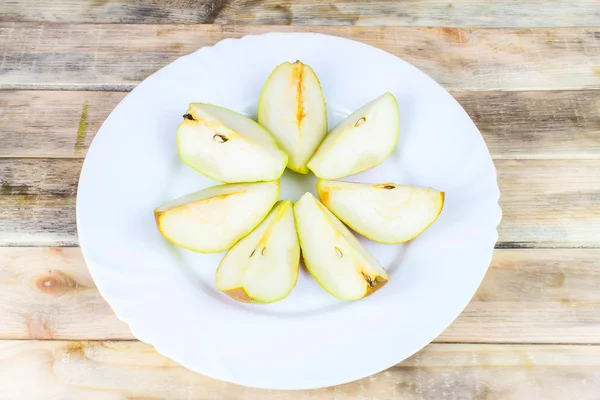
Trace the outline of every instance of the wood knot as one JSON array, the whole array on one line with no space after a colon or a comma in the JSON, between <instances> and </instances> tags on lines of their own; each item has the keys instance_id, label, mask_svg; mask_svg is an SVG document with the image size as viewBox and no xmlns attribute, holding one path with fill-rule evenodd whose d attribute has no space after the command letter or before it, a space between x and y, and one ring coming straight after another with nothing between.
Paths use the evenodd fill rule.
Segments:
<instances>
[{"instance_id":1,"label":"wood knot","mask_svg":"<svg viewBox=\"0 0 600 400\"><path fill-rule=\"evenodd\" d=\"M464 29L452 28L438 28L438 36L443 40L450 43L460 43L460 44L469 42L470 38L470 31Z\"/></svg>"},{"instance_id":2,"label":"wood knot","mask_svg":"<svg viewBox=\"0 0 600 400\"><path fill-rule=\"evenodd\" d=\"M56 295L60 295L70 290L77 289L79 285L77 281L67 274L61 271L52 270L46 275L41 277L36 280L36 285L38 289L46 293Z\"/></svg>"},{"instance_id":3,"label":"wood knot","mask_svg":"<svg viewBox=\"0 0 600 400\"><path fill-rule=\"evenodd\" d=\"M88 342L78 341L74 341L67 344L67 346L63 349L62 360L65 361L77 361L86 358L86 354L90 351L91 344Z\"/></svg>"}]
</instances>

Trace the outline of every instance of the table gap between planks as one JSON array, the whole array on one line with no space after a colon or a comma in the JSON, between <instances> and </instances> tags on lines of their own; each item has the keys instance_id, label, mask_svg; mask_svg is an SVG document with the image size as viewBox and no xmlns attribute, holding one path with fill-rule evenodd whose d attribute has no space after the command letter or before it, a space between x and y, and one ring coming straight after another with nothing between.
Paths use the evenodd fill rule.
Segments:
<instances>
[{"instance_id":1,"label":"table gap between planks","mask_svg":"<svg viewBox=\"0 0 600 400\"><path fill-rule=\"evenodd\" d=\"M483 0L342 1L329 4L312 0L133 1L29 0L0 3L0 337L0 399L254 398L259 399L413 399L565 399L597 399L600 386L600 208L600 4L599 0L491 2ZM79 171L88 147L102 122L125 95L147 76L179 57L220 40L271 31L314 31L359 40L395 54L432 76L460 102L482 132L497 167L504 215L492 264L478 292L461 316L431 345L394 368L356 382L328 389L283 393L243 388L191 373L136 340L100 296L88 272L78 247L74 210Z\"/></svg>"}]
</instances>

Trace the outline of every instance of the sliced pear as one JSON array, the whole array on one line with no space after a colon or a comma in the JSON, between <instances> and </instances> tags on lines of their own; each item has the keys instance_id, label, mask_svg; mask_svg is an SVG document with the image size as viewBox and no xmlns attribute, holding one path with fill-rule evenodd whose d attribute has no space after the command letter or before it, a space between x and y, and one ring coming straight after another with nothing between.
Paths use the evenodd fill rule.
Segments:
<instances>
[{"instance_id":1,"label":"sliced pear","mask_svg":"<svg viewBox=\"0 0 600 400\"><path fill-rule=\"evenodd\" d=\"M400 243L413 239L429 227L438 217L442 210L444 202L444 193L430 188L410 186L404 186L393 183L377 184L351 183L336 181L320 180L317 184L318 194L324 204L342 221L360 234L375 241L383 243Z\"/></svg>"},{"instance_id":2,"label":"sliced pear","mask_svg":"<svg viewBox=\"0 0 600 400\"><path fill-rule=\"evenodd\" d=\"M391 93L387 93L365 105L345 119L328 134L308 163L308 167L318 177L324 179L336 179L359 173L382 163L393 151L398 140L400 127L400 120L398 108L395 98Z\"/></svg>"},{"instance_id":3,"label":"sliced pear","mask_svg":"<svg viewBox=\"0 0 600 400\"><path fill-rule=\"evenodd\" d=\"M158 228L165 238L178 245L193 251L208 253L218 252L228 249L254 229L266 216L279 197L280 186L278 181L271 182L228 184L210 187L187 195L161 205L154 210L155 217Z\"/></svg>"},{"instance_id":4,"label":"sliced pear","mask_svg":"<svg viewBox=\"0 0 600 400\"><path fill-rule=\"evenodd\" d=\"M311 193L306 193L294 206L296 224L304 261L307 268L322 287L334 296L343 300L357 300L369 295L383 286L389 279L387 272L366 250L349 230L322 204Z\"/></svg>"},{"instance_id":5,"label":"sliced pear","mask_svg":"<svg viewBox=\"0 0 600 400\"><path fill-rule=\"evenodd\" d=\"M296 284L297 279L300 254L300 249L294 221L293 202L286 200L277 203L266 218L255 230L232 247L227 253L219 265L216 275L217 288L237 301L257 303L268 303L280 300L287 296Z\"/></svg>"},{"instance_id":6,"label":"sliced pear","mask_svg":"<svg viewBox=\"0 0 600 400\"><path fill-rule=\"evenodd\" d=\"M288 168L294 171L305 174L309 173L307 163L327 133L327 124L326 107L319 80L311 67L298 61L292 64L287 62L276 67L264 85L258 104L258 122L272 133L283 150L289 155Z\"/></svg>"},{"instance_id":7,"label":"sliced pear","mask_svg":"<svg viewBox=\"0 0 600 400\"><path fill-rule=\"evenodd\" d=\"M177 136L179 153L183 161L191 167L209 177L222 182L246 182L269 181L278 179L285 169L288 156L278 147L274 138L261 126L247 117L227 109L204 103L191 103L184 117L184 121L179 125Z\"/></svg>"}]
</instances>

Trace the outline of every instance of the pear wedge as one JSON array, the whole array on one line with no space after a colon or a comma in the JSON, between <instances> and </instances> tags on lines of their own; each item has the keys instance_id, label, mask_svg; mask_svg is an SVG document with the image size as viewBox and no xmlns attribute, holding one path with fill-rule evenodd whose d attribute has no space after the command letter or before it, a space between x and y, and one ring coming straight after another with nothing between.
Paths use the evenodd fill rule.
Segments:
<instances>
[{"instance_id":1,"label":"pear wedge","mask_svg":"<svg viewBox=\"0 0 600 400\"><path fill-rule=\"evenodd\" d=\"M387 272L366 250L349 230L322 204L311 193L305 193L294 206L295 220L303 256L306 267L323 288L336 297L343 300L357 300L369 295L382 287L389 279Z\"/></svg>"},{"instance_id":2,"label":"pear wedge","mask_svg":"<svg viewBox=\"0 0 600 400\"><path fill-rule=\"evenodd\" d=\"M375 241L388 244L405 242L414 238L427 229L438 217L442 210L444 202L444 193L434 189L411 186L404 186L393 183L377 184L352 183L336 181L320 180L317 184L317 188L320 199L337 217L354 230L364 236Z\"/></svg>"},{"instance_id":3,"label":"pear wedge","mask_svg":"<svg viewBox=\"0 0 600 400\"><path fill-rule=\"evenodd\" d=\"M294 64L287 62L276 67L264 85L258 104L258 122L273 134L282 149L289 155L288 168L299 173L308 174L307 163L327 133L327 124L326 107L319 80L311 67L297 60Z\"/></svg>"},{"instance_id":4,"label":"pear wedge","mask_svg":"<svg viewBox=\"0 0 600 400\"><path fill-rule=\"evenodd\" d=\"M197 252L210 253L218 252L228 249L254 229L267 215L279 197L280 187L278 180L269 182L230 184L221 185L210 187L163 204L154 210L155 219L159 230L168 240L180 246Z\"/></svg>"},{"instance_id":5,"label":"pear wedge","mask_svg":"<svg viewBox=\"0 0 600 400\"><path fill-rule=\"evenodd\" d=\"M278 146L274 138L261 126L247 117L227 109L204 103L191 103L184 117L184 121L178 126L177 137L179 153L183 161L194 169L207 176L216 180L229 183L236 182L246 182L269 181L278 179L285 169L288 157Z\"/></svg>"},{"instance_id":6,"label":"pear wedge","mask_svg":"<svg viewBox=\"0 0 600 400\"><path fill-rule=\"evenodd\" d=\"M216 273L216 284L219 289L237 301L256 303L268 303L277 301L282 299L290 293L297 282L300 253L300 249L294 221L293 204L289 199L277 203L266 218L255 230L232 247L227 253L221 262Z\"/></svg>"},{"instance_id":7,"label":"pear wedge","mask_svg":"<svg viewBox=\"0 0 600 400\"><path fill-rule=\"evenodd\" d=\"M308 167L318 177L322 179L336 179L359 173L376 166L383 162L393 151L399 138L400 118L397 103L392 93L386 93L357 110L338 125L328 134L308 163Z\"/></svg>"}]
</instances>

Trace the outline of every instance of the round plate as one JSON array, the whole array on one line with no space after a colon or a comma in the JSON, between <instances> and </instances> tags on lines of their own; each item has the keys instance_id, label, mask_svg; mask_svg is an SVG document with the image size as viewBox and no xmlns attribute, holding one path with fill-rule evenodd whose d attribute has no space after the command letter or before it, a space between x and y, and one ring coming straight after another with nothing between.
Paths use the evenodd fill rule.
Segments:
<instances>
[{"instance_id":1,"label":"round plate","mask_svg":"<svg viewBox=\"0 0 600 400\"><path fill-rule=\"evenodd\" d=\"M309 389L339 384L362 378L387 368L415 353L441 333L461 312L475 292L490 264L501 214L495 168L482 137L464 110L443 88L413 66L384 51L346 39L311 33L275 33L225 40L181 58L145 80L120 103L104 123L89 150L81 174L77 203L77 221L81 248L95 282L120 319L128 322L134 335L187 368L217 379L253 387L277 389ZM163 202L217 183L186 167L177 154L175 133L189 102L209 102L255 117L259 92L270 73L280 62L297 60L311 65L319 76L328 108L330 128L365 103L390 90L396 97L401 115L401 135L395 151L382 165L347 180L373 183L392 182L433 187L446 192L445 208L436 223L418 238L404 245L383 245L359 238L390 273L390 283L372 296L356 302L339 301L324 291L302 267L296 288L282 301L267 305L249 305L236 302L215 289L215 270L223 254L201 254L183 250L167 242L156 228L152 209ZM315 175L303 176L287 171L282 178L282 198L297 200L306 190L315 193Z\"/></svg>"}]
</instances>

